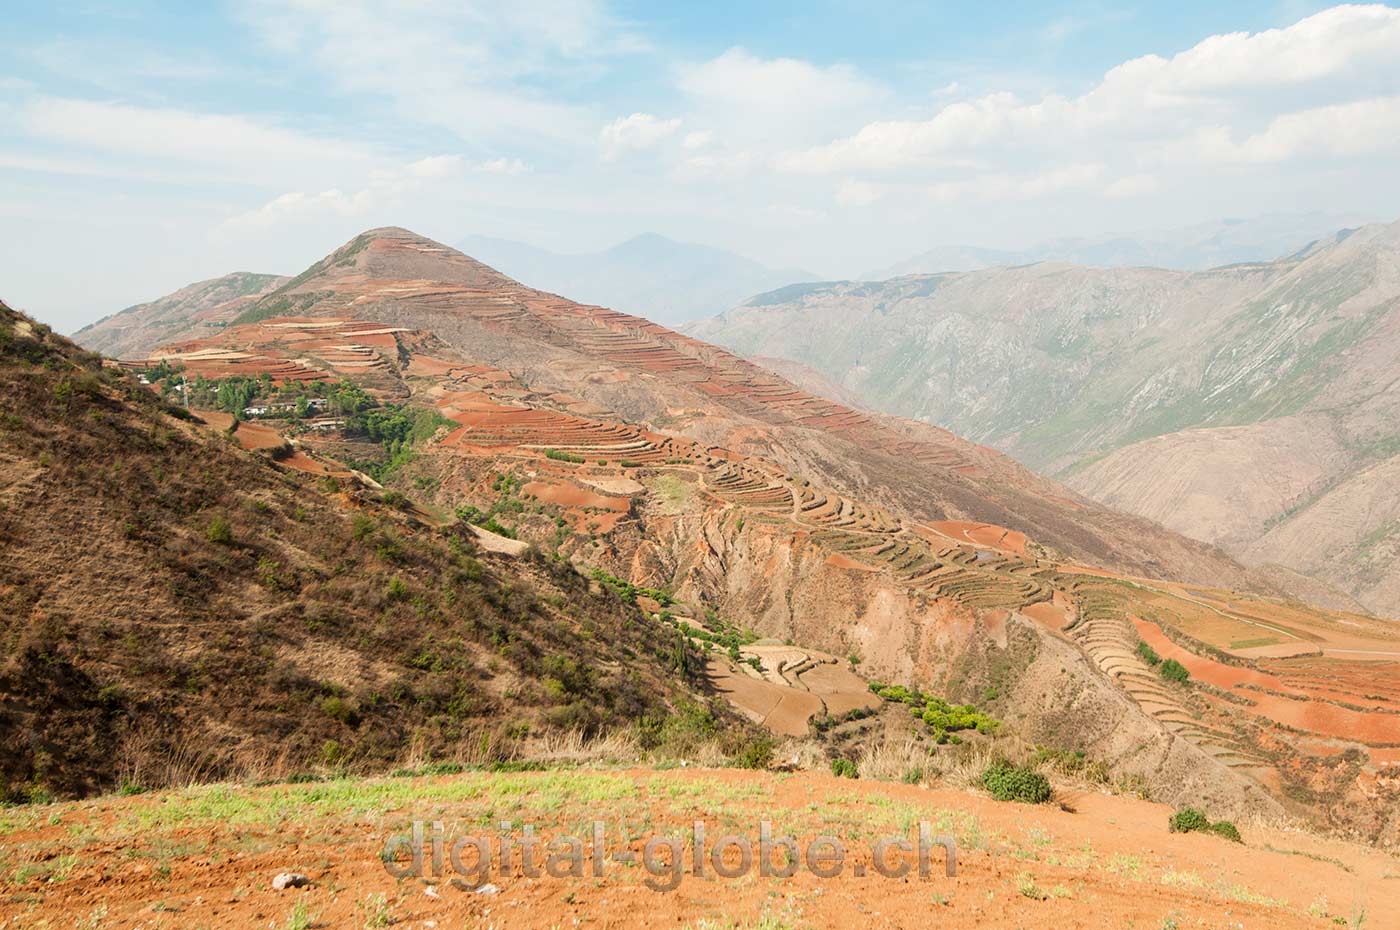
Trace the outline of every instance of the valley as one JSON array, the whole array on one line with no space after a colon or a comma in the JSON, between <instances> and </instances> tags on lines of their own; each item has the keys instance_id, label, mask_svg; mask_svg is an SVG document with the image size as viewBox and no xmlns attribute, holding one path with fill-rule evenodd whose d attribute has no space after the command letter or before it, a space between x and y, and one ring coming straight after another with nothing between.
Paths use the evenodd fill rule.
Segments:
<instances>
[{"instance_id":1,"label":"valley","mask_svg":"<svg viewBox=\"0 0 1400 930\"><path fill-rule=\"evenodd\" d=\"M1376 224L1328 236L1285 258L1186 272L1149 268L1093 268L1050 262L972 272L799 286L762 295L687 332L742 353L772 354L808 367L871 407L933 423L1001 450L1107 506L1147 517L1189 537L1216 544L1309 599L1345 609L1393 615L1397 564L1394 427L1398 398L1393 371L1400 291L1400 224Z\"/></svg>"}]
</instances>

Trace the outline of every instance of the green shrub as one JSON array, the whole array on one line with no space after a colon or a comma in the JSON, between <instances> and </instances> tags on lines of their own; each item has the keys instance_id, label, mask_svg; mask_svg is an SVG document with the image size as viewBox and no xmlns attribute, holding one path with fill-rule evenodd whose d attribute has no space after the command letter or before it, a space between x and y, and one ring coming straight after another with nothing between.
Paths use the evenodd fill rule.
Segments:
<instances>
[{"instance_id":1,"label":"green shrub","mask_svg":"<svg viewBox=\"0 0 1400 930\"><path fill-rule=\"evenodd\" d=\"M223 516L215 516L206 527L206 537L210 542L218 544L230 544L233 538L230 525Z\"/></svg>"},{"instance_id":2,"label":"green shrub","mask_svg":"<svg viewBox=\"0 0 1400 930\"><path fill-rule=\"evenodd\" d=\"M546 457L552 460L568 462L578 464L583 464L586 460L583 456L581 456L555 449L549 449L545 451Z\"/></svg>"},{"instance_id":3,"label":"green shrub","mask_svg":"<svg viewBox=\"0 0 1400 930\"><path fill-rule=\"evenodd\" d=\"M337 696L328 696L320 701L320 709L328 716L342 723L352 723L355 717L354 709L346 700Z\"/></svg>"},{"instance_id":4,"label":"green shrub","mask_svg":"<svg viewBox=\"0 0 1400 930\"><path fill-rule=\"evenodd\" d=\"M1150 666L1158 666L1162 661L1160 657L1150 645L1144 641L1139 641L1136 649L1137 655Z\"/></svg>"},{"instance_id":5,"label":"green shrub","mask_svg":"<svg viewBox=\"0 0 1400 930\"><path fill-rule=\"evenodd\" d=\"M844 758L837 758L832 761L831 769L834 776L855 779L859 777L858 768L855 762Z\"/></svg>"},{"instance_id":6,"label":"green shrub","mask_svg":"<svg viewBox=\"0 0 1400 930\"><path fill-rule=\"evenodd\" d=\"M1005 760L997 760L982 773L982 784L995 799L1002 801L1015 801L1034 804L1043 803L1051 797L1051 787L1048 778L1031 768L1014 766Z\"/></svg>"},{"instance_id":7,"label":"green shrub","mask_svg":"<svg viewBox=\"0 0 1400 930\"><path fill-rule=\"evenodd\" d=\"M1182 833L1204 831L1209 830L1210 822L1202 812L1194 808L1187 807L1178 811L1169 818L1169 831L1173 833Z\"/></svg>"},{"instance_id":8,"label":"green shrub","mask_svg":"<svg viewBox=\"0 0 1400 930\"><path fill-rule=\"evenodd\" d=\"M405 600L408 596L408 588L405 582L396 575L389 582L387 587L385 596L387 601L394 602Z\"/></svg>"},{"instance_id":9,"label":"green shrub","mask_svg":"<svg viewBox=\"0 0 1400 930\"><path fill-rule=\"evenodd\" d=\"M772 763L774 748L773 741L767 737L760 737L749 741L743 746L735 756L734 763L736 767L747 769L765 769Z\"/></svg>"},{"instance_id":10,"label":"green shrub","mask_svg":"<svg viewBox=\"0 0 1400 930\"><path fill-rule=\"evenodd\" d=\"M1165 679L1179 683L1184 683L1188 681L1190 677L1189 671L1179 662L1174 659L1167 659L1161 663L1158 667L1160 675Z\"/></svg>"},{"instance_id":11,"label":"green shrub","mask_svg":"<svg viewBox=\"0 0 1400 930\"><path fill-rule=\"evenodd\" d=\"M1206 815L1198 809L1187 807L1178 811L1169 818L1169 831L1173 833L1208 832L1237 843L1243 843L1241 835L1235 825L1229 821L1211 822Z\"/></svg>"},{"instance_id":12,"label":"green shrub","mask_svg":"<svg viewBox=\"0 0 1400 930\"><path fill-rule=\"evenodd\" d=\"M401 492L394 490L385 490L381 496L381 502L388 506L398 509L408 509L412 506L410 500Z\"/></svg>"}]
</instances>

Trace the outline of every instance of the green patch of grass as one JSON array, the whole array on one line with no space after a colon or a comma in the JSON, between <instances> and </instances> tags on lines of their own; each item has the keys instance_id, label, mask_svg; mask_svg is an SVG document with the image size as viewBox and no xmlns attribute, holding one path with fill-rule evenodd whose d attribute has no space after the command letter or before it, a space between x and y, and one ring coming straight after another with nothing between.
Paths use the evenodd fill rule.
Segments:
<instances>
[{"instance_id":1,"label":"green patch of grass","mask_svg":"<svg viewBox=\"0 0 1400 930\"><path fill-rule=\"evenodd\" d=\"M1260 638L1232 641L1230 645L1230 649L1247 649L1273 645L1282 641L1276 637L1260 637Z\"/></svg>"},{"instance_id":2,"label":"green patch of grass","mask_svg":"<svg viewBox=\"0 0 1400 930\"><path fill-rule=\"evenodd\" d=\"M647 482L659 503L663 514L676 515L686 510L695 492L695 485L676 475L667 474L657 476Z\"/></svg>"}]
</instances>

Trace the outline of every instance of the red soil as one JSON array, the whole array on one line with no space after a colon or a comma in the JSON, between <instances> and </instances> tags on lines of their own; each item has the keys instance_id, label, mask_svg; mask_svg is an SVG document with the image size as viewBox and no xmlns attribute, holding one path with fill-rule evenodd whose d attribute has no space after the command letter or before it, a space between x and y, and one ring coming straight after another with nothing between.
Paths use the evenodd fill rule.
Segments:
<instances>
[{"instance_id":1,"label":"red soil","mask_svg":"<svg viewBox=\"0 0 1400 930\"><path fill-rule=\"evenodd\" d=\"M1228 665L1190 653L1167 638L1156 624L1133 616L1133 622L1140 637L1165 659L1175 659L1187 668L1193 678L1236 693L1252 702L1246 711L1292 728L1333 738L1354 740L1366 744L1400 744L1400 714L1356 711L1320 700L1296 689L1283 679L1269 673Z\"/></svg>"},{"instance_id":2,"label":"red soil","mask_svg":"<svg viewBox=\"0 0 1400 930\"><path fill-rule=\"evenodd\" d=\"M233 436L243 448L250 450L257 450L275 448L284 444L285 440L273 427L243 420L239 425Z\"/></svg>"},{"instance_id":3,"label":"red soil","mask_svg":"<svg viewBox=\"0 0 1400 930\"><path fill-rule=\"evenodd\" d=\"M318 475L338 477L351 477L352 473L347 469L340 467L338 463L328 464L312 458L299 450L293 452L290 456L279 460L278 464L291 469Z\"/></svg>"},{"instance_id":4,"label":"red soil","mask_svg":"<svg viewBox=\"0 0 1400 930\"><path fill-rule=\"evenodd\" d=\"M754 925L764 915L777 925L818 928L949 928L1063 927L1096 930L1174 926L1312 930L1364 909L1368 927L1400 927L1394 860L1377 850L1275 829L1246 827L1247 846L1203 834L1169 835L1167 806L1070 789L1064 806L1001 803L959 790L841 779L808 771L778 778L764 772L690 770L469 775L370 783L343 811L318 801L306 818L269 823L248 814L284 802L296 786L217 790L203 796L216 806L237 803L243 822L168 826L163 809L197 807L200 800L149 796L59 806L53 818L7 836L7 845L42 863L73 852L76 838L93 837L60 880L20 879L0 902L0 922L12 926L204 927L219 930L286 926L298 902L320 927L364 927L381 905L402 927L578 927L638 928ZM849 853L846 869L822 879L804 868L789 878L684 876L674 893L645 888L642 870L612 862L602 878L492 876L497 894L472 894L435 879L395 881L378 858L386 838L416 819L445 821L455 834L498 819L503 796L516 826L531 822L547 842L594 818L607 822L607 840L616 850L620 826L644 824L627 846L639 860L643 841L654 835L682 835L696 819L708 821L711 835L733 832L754 838L759 820L773 820L775 834L790 833L804 844L819 833L838 835ZM957 877L944 877L938 856L931 876L887 880L870 868L873 837L900 833L920 819L960 837ZM314 884L301 891L272 891L271 876L290 870L307 874Z\"/></svg>"},{"instance_id":5,"label":"red soil","mask_svg":"<svg viewBox=\"0 0 1400 930\"><path fill-rule=\"evenodd\" d=\"M1070 616L1068 611L1063 603L1057 603L1061 598L1060 592L1056 591L1056 601L1037 603L1021 608L1020 612L1037 622L1053 630L1062 631L1069 622Z\"/></svg>"},{"instance_id":6,"label":"red soil","mask_svg":"<svg viewBox=\"0 0 1400 930\"><path fill-rule=\"evenodd\" d=\"M990 524L960 521L940 521L929 524L934 530L958 542L968 542L981 547L997 549L1018 556L1025 556L1026 537L1023 533Z\"/></svg>"},{"instance_id":7,"label":"red soil","mask_svg":"<svg viewBox=\"0 0 1400 930\"><path fill-rule=\"evenodd\" d=\"M881 569L877 567L858 562L840 552L833 552L826 557L826 563L838 568L876 573Z\"/></svg>"},{"instance_id":8,"label":"red soil","mask_svg":"<svg viewBox=\"0 0 1400 930\"><path fill-rule=\"evenodd\" d=\"M587 507L610 510L621 513L629 512L631 505L631 499L627 497L609 497L574 485L540 481L532 481L522 487L522 492L548 502L567 507Z\"/></svg>"}]
</instances>

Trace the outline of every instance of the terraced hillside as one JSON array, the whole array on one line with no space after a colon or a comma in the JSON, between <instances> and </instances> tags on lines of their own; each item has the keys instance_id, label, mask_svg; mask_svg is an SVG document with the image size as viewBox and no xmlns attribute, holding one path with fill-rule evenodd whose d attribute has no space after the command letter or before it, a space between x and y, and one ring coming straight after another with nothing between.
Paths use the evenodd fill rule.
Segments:
<instances>
[{"instance_id":1,"label":"terraced hillside","mask_svg":"<svg viewBox=\"0 0 1400 930\"><path fill-rule=\"evenodd\" d=\"M681 432L697 440L773 461L789 471L819 478L837 489L927 520L967 520L1010 527L1063 554L1126 570L1228 584L1245 584L1243 569L1217 551L1104 508L1026 470L1004 456L930 426L861 412L813 395L732 354L645 320L530 289L451 249L399 228L366 232L249 307L235 323L289 316L353 318L430 332L480 364L508 369L543 393L564 393L636 425Z\"/></svg>"},{"instance_id":2,"label":"terraced hillside","mask_svg":"<svg viewBox=\"0 0 1400 930\"><path fill-rule=\"evenodd\" d=\"M1239 591L1130 576L1056 557L1030 534L981 521L924 519L800 474L771 459L633 422L585 400L473 359L428 334L392 326L377 366L349 374L378 391L436 411L446 424L391 480L423 513L462 513L488 536L504 534L615 581L667 594L637 597L658 626L686 624L708 643L729 635L722 616L752 632L727 658L711 657L710 684L744 713L781 734L801 734L810 718L864 706L836 656L854 657L863 675L936 687L959 699L983 700L1049 745L1073 744L1118 772L1141 779L1162 797L1209 797L1217 807L1275 811L1277 804L1376 839L1395 827L1393 801L1400 793L1400 708L1386 695L1400 686L1400 636L1384 623ZM205 360L239 345L276 364L279 352L302 352L301 328L357 334L374 329L360 320L279 317L232 327L219 337L182 348L187 357ZM334 455L337 442L292 421L282 425L302 448ZM1187 683L1165 679L1158 665L1167 658L1183 664ZM177 357L163 348L144 364Z\"/></svg>"}]
</instances>

